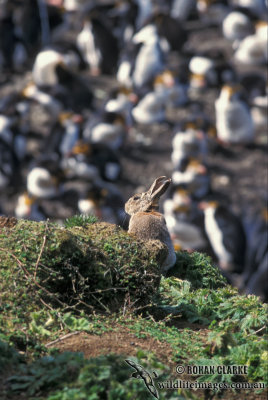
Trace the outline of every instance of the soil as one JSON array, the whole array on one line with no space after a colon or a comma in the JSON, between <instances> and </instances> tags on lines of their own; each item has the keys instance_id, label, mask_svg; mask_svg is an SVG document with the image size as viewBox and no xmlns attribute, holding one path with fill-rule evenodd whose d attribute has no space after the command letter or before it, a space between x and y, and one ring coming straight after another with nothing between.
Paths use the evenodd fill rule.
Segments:
<instances>
[{"instance_id":1,"label":"soil","mask_svg":"<svg viewBox=\"0 0 268 400\"><path fill-rule=\"evenodd\" d=\"M172 349L167 343L163 343L159 341L149 337L145 339L138 338L127 329L115 331L104 333L100 336L81 332L75 332L53 344L53 347L58 348L60 352L71 351L82 352L86 358L97 357L101 355L116 354L125 356L126 358L130 356L136 356L138 350L141 350L153 352L161 362L169 367L168 378L175 380L177 379L185 381L195 381L196 377L184 374L178 375L176 372L176 365L179 363L171 362L173 354ZM238 392L234 393L226 389L218 398L229 400L245 400L245 394ZM266 400L266 394L258 395L246 392L247 399L252 400ZM213 399L203 391L199 390L194 393L200 396L200 399ZM190 324L192 330L198 330L202 335L202 330L198 324ZM181 328L190 327L188 323L179 322ZM203 334L208 334L205 328Z\"/></svg>"},{"instance_id":2,"label":"soil","mask_svg":"<svg viewBox=\"0 0 268 400\"><path fill-rule=\"evenodd\" d=\"M105 333L101 335L96 335L84 333L82 332L61 340L53 346L58 348L61 351L68 351L83 352L86 358L92 358L113 353L127 356L136 356L137 350L139 349L153 352L158 355L162 362L171 368L175 366L171 363L172 355L172 350L166 343L162 343L151 338L142 339L137 337L132 333L127 330L122 330L120 331L113 331Z\"/></svg>"},{"instance_id":3,"label":"soil","mask_svg":"<svg viewBox=\"0 0 268 400\"><path fill-rule=\"evenodd\" d=\"M86 358L96 357L107 354L113 353L128 356L136 356L137 350L140 349L155 353L160 361L169 367L171 374L175 366L172 360L172 349L168 343L157 340L149 336L145 339L136 337L127 327L123 328L117 325L113 326L113 331L106 332L101 335L95 335L77 331L66 335L58 339L54 342L48 343L46 347L55 347L61 351L72 351L83 352ZM190 323L183 321L172 322L172 325L177 327L178 331L187 328L198 332L202 335L204 335L204 341L208 331L208 330L198 324Z\"/></svg>"}]
</instances>

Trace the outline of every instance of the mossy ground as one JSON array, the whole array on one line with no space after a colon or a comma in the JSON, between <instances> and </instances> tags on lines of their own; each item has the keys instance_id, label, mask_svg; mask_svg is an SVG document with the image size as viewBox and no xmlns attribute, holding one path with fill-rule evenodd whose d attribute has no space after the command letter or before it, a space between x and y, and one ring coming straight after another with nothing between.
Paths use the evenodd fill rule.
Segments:
<instances>
[{"instance_id":1,"label":"mossy ground","mask_svg":"<svg viewBox=\"0 0 268 400\"><path fill-rule=\"evenodd\" d=\"M76 217L63 227L52 224L0 219L0 226L0 369L3 374L0 380L0 399L15 398L62 400L67 399L150 399L150 394L140 380L130 378L132 371L124 360L129 357L136 360L151 371L156 371L160 382L169 379L200 380L217 384L223 380L229 384L236 381L259 382L267 381L267 343L265 333L267 321L266 308L255 296L240 296L235 289L229 286L216 268L212 266L209 258L199 253L177 253L177 263L167 277L160 277L160 264L167 250L158 243L146 244L135 239L117 226ZM176 375L174 368L177 364L186 365L248 365L247 376L226 375L198 376ZM265 399L265 390L261 394L254 390L235 392L225 390L221 392L210 392L212 397L227 399ZM172 399L203 398L207 392L201 391L197 392L181 389L177 390L159 390L160 399Z\"/></svg>"},{"instance_id":2,"label":"mossy ground","mask_svg":"<svg viewBox=\"0 0 268 400\"><path fill-rule=\"evenodd\" d=\"M10 293L17 291L17 305L21 305L31 302L32 311L39 310L41 304L47 303L48 307L60 306L69 309L79 310L84 308L92 310L115 311L127 302L129 307L134 302L140 304L148 301L157 290L160 280L160 274L158 260L166 250L163 246L155 247L149 258L146 246L142 243L134 240L124 231L117 226L105 223L95 223L86 225L63 228L49 223L39 223L21 220L11 228L2 228L0 235L0 253L2 269L3 289L2 298L5 303Z\"/></svg>"}]
</instances>

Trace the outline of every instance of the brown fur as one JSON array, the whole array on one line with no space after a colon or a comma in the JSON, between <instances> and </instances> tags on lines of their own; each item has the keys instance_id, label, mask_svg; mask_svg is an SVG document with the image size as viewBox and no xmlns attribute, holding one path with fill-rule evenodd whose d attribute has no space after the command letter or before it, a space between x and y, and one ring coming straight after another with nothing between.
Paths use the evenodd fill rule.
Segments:
<instances>
[{"instance_id":1,"label":"brown fur","mask_svg":"<svg viewBox=\"0 0 268 400\"><path fill-rule=\"evenodd\" d=\"M162 271L166 271L173 266L176 260L176 256L174 251L174 247L169 234L164 216L159 211L159 198L167 189L171 180L166 178L164 175L155 180L147 192L137 194L130 198L125 205L125 210L131 217L130 219L128 232L143 240L159 240L167 246L168 254L164 262L161 267Z\"/></svg>"},{"instance_id":2,"label":"brown fur","mask_svg":"<svg viewBox=\"0 0 268 400\"><path fill-rule=\"evenodd\" d=\"M157 212L139 212L134 215L131 218L129 226L129 232L134 234L140 238L146 240L153 239L157 239L164 242L168 233L164 216Z\"/></svg>"}]
</instances>

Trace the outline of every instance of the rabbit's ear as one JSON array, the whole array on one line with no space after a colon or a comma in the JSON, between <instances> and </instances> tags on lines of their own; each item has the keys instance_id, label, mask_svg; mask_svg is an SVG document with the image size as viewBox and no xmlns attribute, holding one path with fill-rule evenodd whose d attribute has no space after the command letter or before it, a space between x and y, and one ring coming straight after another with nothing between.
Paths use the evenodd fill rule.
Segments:
<instances>
[{"instance_id":1,"label":"rabbit's ear","mask_svg":"<svg viewBox=\"0 0 268 400\"><path fill-rule=\"evenodd\" d=\"M171 182L171 179L166 177L167 176L160 176L162 177L158 177L153 183L148 191L148 192L151 196L153 199L158 198L166 191Z\"/></svg>"}]
</instances>

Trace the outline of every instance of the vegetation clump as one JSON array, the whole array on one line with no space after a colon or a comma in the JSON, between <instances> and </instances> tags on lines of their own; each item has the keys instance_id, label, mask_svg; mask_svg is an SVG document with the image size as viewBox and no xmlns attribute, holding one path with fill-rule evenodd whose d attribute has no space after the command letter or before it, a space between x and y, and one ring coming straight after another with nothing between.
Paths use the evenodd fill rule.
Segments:
<instances>
[{"instance_id":1,"label":"vegetation clump","mask_svg":"<svg viewBox=\"0 0 268 400\"><path fill-rule=\"evenodd\" d=\"M174 267L170 270L168 272L167 276L174 276L184 280L190 281L192 289L206 288L215 289L226 286L227 282L226 280L218 268L214 266L210 257L204 254L196 252L192 253L189 253L185 251L180 251L182 252L177 252L177 261Z\"/></svg>"},{"instance_id":2,"label":"vegetation clump","mask_svg":"<svg viewBox=\"0 0 268 400\"><path fill-rule=\"evenodd\" d=\"M20 221L11 228L2 228L0 236L0 248L2 291L2 303L7 305L10 292L17 292L16 301L18 306L29 301L35 302L72 309L79 309L86 308L90 310L114 311L121 307L148 303L157 290L160 280L159 261L165 252L164 246L155 246L149 253L143 243L136 241L117 226L105 223L99 223L85 224L82 219L82 226L73 226L69 220L67 228L60 227L47 223L40 223L29 221Z\"/></svg>"},{"instance_id":3,"label":"vegetation clump","mask_svg":"<svg viewBox=\"0 0 268 400\"><path fill-rule=\"evenodd\" d=\"M22 368L24 375L13 375L8 380L8 386L11 393L20 393L23 391L29 397L39 392L47 393L46 400L114 399L118 400L133 399L143 399L150 398L146 386L136 379L131 379L131 375L134 371L126 363L124 357L113 354L92 358L89 360L85 359L81 353L76 353L67 352L53 356L46 356ZM141 363L149 369L153 368L158 372L162 379L166 379L166 367L162 364L149 356L150 364L148 368L148 357L143 353L132 359L137 363ZM166 391L160 395L160 399L174 399L173 394Z\"/></svg>"},{"instance_id":4,"label":"vegetation clump","mask_svg":"<svg viewBox=\"0 0 268 400\"><path fill-rule=\"evenodd\" d=\"M65 222L64 227L47 222L40 223L0 217L0 373L0 398L17 398L56 400L105 398L110 399L144 399L150 396L146 388L139 379L130 379L131 373L124 360L131 354L137 362L151 370L156 370L160 380L171 379L170 365L245 365L249 368L247 376L225 375L218 374L180 377L186 380L217 383L222 382L230 384L237 381L267 382L267 341L265 336L267 323L267 307L255 296L240 296L236 289L228 285L218 269L213 266L209 257L199 253L178 252L176 265L164 277L160 275L160 267L168 249L158 241L142 242L116 226L85 217L76 216ZM99 343L95 336L108 339L108 353L103 354L100 349L93 348L95 355L88 359L78 353L84 349L80 337L82 333L95 343ZM195 399L203 397L183 389L159 391L160 399ZM75 352L64 352L64 338L70 335L78 338ZM122 353L114 342L121 331L129 341ZM162 354L169 354L165 359L168 366L164 365L153 351L156 342ZM133 351L136 339L149 350L146 355L137 347L137 355ZM222 399L233 398L228 391L220 394ZM218 396L216 391L211 396Z\"/></svg>"},{"instance_id":5,"label":"vegetation clump","mask_svg":"<svg viewBox=\"0 0 268 400\"><path fill-rule=\"evenodd\" d=\"M93 215L86 215L80 214L82 215L75 215L70 218L67 218L64 223L64 225L66 228L70 228L76 226L86 226L87 224L91 224L97 222L98 222L98 218Z\"/></svg>"}]
</instances>

